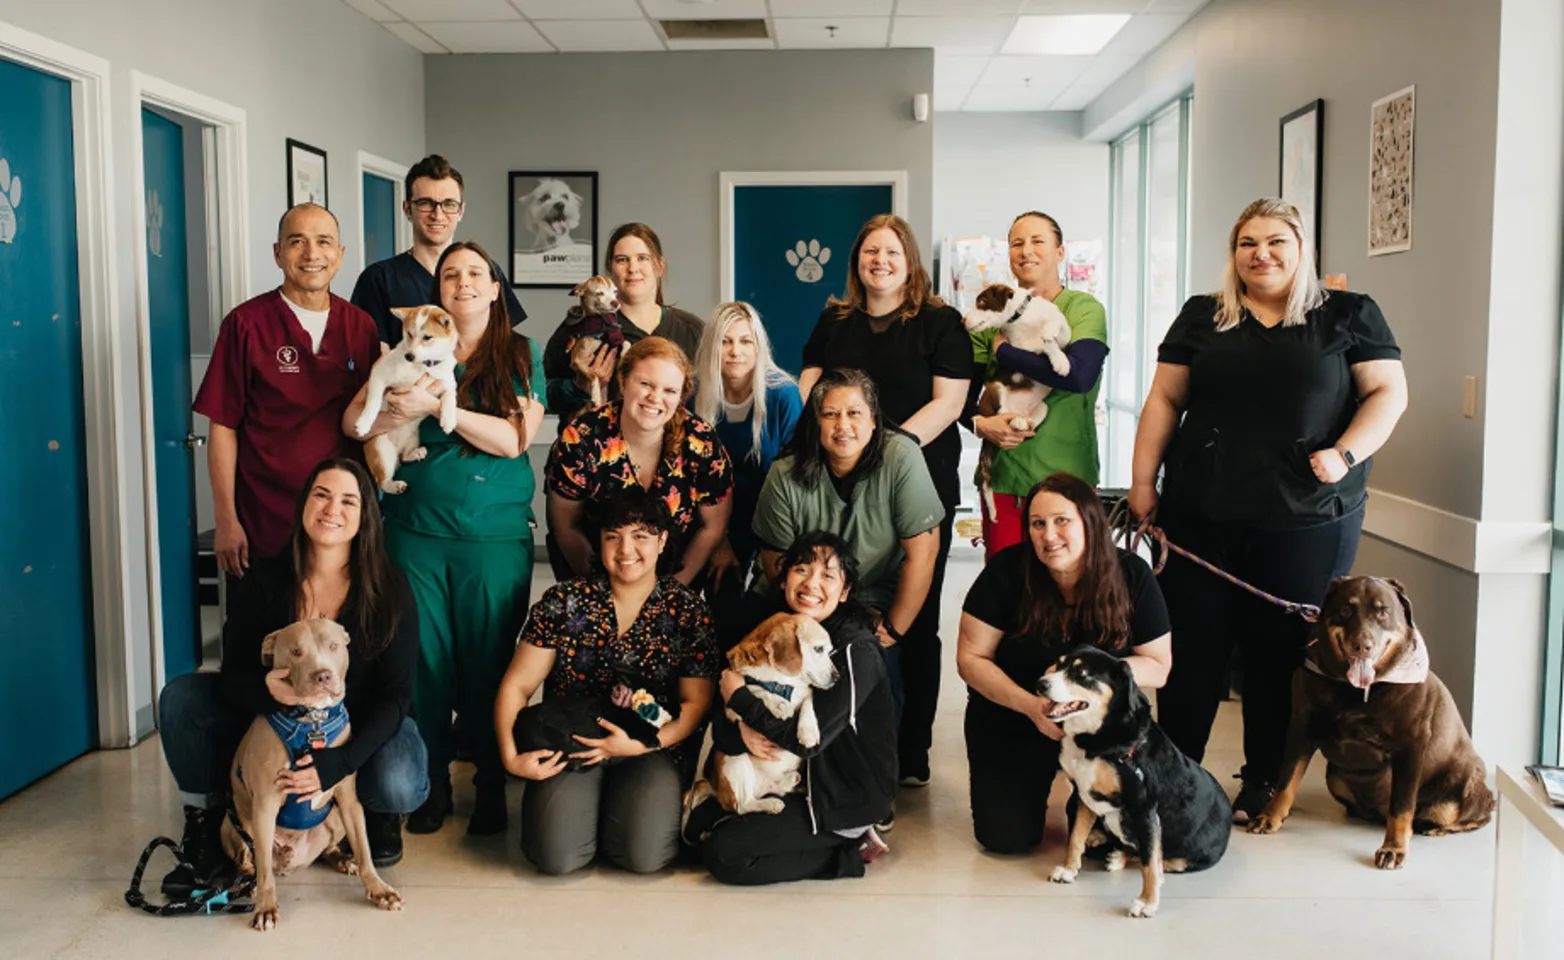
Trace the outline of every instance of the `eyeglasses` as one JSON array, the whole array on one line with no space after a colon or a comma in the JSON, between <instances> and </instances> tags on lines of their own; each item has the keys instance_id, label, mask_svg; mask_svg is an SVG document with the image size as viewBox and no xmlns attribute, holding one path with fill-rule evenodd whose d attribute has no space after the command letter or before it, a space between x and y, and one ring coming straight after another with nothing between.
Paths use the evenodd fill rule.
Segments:
<instances>
[{"instance_id":1,"label":"eyeglasses","mask_svg":"<svg viewBox=\"0 0 1564 960\"><path fill-rule=\"evenodd\" d=\"M431 214L438 206L445 214L454 215L460 212L464 202L456 199L450 199L439 201L427 198L418 198L410 201L411 206L420 213L426 215Z\"/></svg>"}]
</instances>

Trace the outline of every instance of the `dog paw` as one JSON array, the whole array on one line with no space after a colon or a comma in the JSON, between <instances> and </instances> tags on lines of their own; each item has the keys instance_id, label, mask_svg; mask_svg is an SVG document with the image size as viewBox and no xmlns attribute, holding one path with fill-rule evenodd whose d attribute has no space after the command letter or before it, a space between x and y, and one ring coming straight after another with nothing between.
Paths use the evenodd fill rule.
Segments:
<instances>
[{"instance_id":1,"label":"dog paw","mask_svg":"<svg viewBox=\"0 0 1564 960\"><path fill-rule=\"evenodd\" d=\"M378 909L389 911L401 911L404 906L404 900L394 889L387 885L382 884L378 889L366 889L366 896Z\"/></svg>"},{"instance_id":2,"label":"dog paw","mask_svg":"<svg viewBox=\"0 0 1564 960\"><path fill-rule=\"evenodd\" d=\"M362 438L367 436L374 422L374 418L362 416L354 422L354 432L357 437Z\"/></svg>"},{"instance_id":3,"label":"dog paw","mask_svg":"<svg viewBox=\"0 0 1564 960\"><path fill-rule=\"evenodd\" d=\"M1064 884L1071 884L1076 880L1079 871L1062 864L1055 867L1052 871L1049 877L1050 882Z\"/></svg>"},{"instance_id":4,"label":"dog paw","mask_svg":"<svg viewBox=\"0 0 1564 960\"><path fill-rule=\"evenodd\" d=\"M439 422L441 428L444 433L449 434L455 431L457 426L457 416L454 411L448 416L442 414Z\"/></svg>"},{"instance_id":5,"label":"dog paw","mask_svg":"<svg viewBox=\"0 0 1564 960\"><path fill-rule=\"evenodd\" d=\"M1263 811L1248 824L1247 829L1249 833L1259 835L1270 835L1278 832L1284 819L1267 811Z\"/></svg>"},{"instance_id":6,"label":"dog paw","mask_svg":"<svg viewBox=\"0 0 1564 960\"><path fill-rule=\"evenodd\" d=\"M769 797L758 800L755 806L756 812L760 812L775 815L782 813L785 808L785 803L781 798Z\"/></svg>"},{"instance_id":7,"label":"dog paw","mask_svg":"<svg viewBox=\"0 0 1564 960\"><path fill-rule=\"evenodd\" d=\"M321 858L338 872L350 876L358 875L358 868L356 862L339 848L328 850L322 854Z\"/></svg>"},{"instance_id":8,"label":"dog paw","mask_svg":"<svg viewBox=\"0 0 1564 960\"><path fill-rule=\"evenodd\" d=\"M1127 857L1124 851L1120 849L1115 849L1108 852L1105 857L1105 869L1109 872L1116 872L1121 871L1127 866Z\"/></svg>"},{"instance_id":9,"label":"dog paw","mask_svg":"<svg viewBox=\"0 0 1564 960\"><path fill-rule=\"evenodd\" d=\"M381 488L383 492L394 495L403 493L407 488L407 482L399 480L389 480L381 484Z\"/></svg>"},{"instance_id":10,"label":"dog paw","mask_svg":"<svg viewBox=\"0 0 1564 960\"><path fill-rule=\"evenodd\" d=\"M403 462L415 462L420 461L426 458L428 454L427 448L423 446L419 446L410 451L405 454L401 458Z\"/></svg>"},{"instance_id":11,"label":"dog paw","mask_svg":"<svg viewBox=\"0 0 1564 960\"><path fill-rule=\"evenodd\" d=\"M1149 903L1138 897L1131 905L1128 912L1129 917L1147 919L1155 917L1158 909L1158 904L1154 902Z\"/></svg>"},{"instance_id":12,"label":"dog paw","mask_svg":"<svg viewBox=\"0 0 1564 960\"><path fill-rule=\"evenodd\" d=\"M1067 376L1071 370L1068 358L1062 357L1057 359L1050 357L1050 364L1054 372L1060 376Z\"/></svg>"},{"instance_id":13,"label":"dog paw","mask_svg":"<svg viewBox=\"0 0 1564 960\"><path fill-rule=\"evenodd\" d=\"M820 741L820 733L817 722L812 718L801 717L797 727L797 735L800 745L806 748L812 748L818 745Z\"/></svg>"},{"instance_id":14,"label":"dog paw","mask_svg":"<svg viewBox=\"0 0 1564 960\"><path fill-rule=\"evenodd\" d=\"M1017 416L1010 420L1008 426L1013 430L1024 432L1032 429L1032 424L1026 418Z\"/></svg>"},{"instance_id":15,"label":"dog paw","mask_svg":"<svg viewBox=\"0 0 1564 960\"><path fill-rule=\"evenodd\" d=\"M785 257L790 266L795 267L795 275L802 283L816 283L824 277L823 265L829 261L831 254L830 249L821 245L817 239L812 239L807 242L799 240L794 247L785 252Z\"/></svg>"},{"instance_id":16,"label":"dog paw","mask_svg":"<svg viewBox=\"0 0 1564 960\"><path fill-rule=\"evenodd\" d=\"M1402 868L1405 861L1405 850L1393 848L1388 846L1382 846L1376 851L1374 860L1376 868L1384 870L1393 870Z\"/></svg>"},{"instance_id":17,"label":"dog paw","mask_svg":"<svg viewBox=\"0 0 1564 960\"><path fill-rule=\"evenodd\" d=\"M274 929L279 922L280 908L275 898L267 898L257 902L250 924L252 928L258 931L268 931Z\"/></svg>"}]
</instances>

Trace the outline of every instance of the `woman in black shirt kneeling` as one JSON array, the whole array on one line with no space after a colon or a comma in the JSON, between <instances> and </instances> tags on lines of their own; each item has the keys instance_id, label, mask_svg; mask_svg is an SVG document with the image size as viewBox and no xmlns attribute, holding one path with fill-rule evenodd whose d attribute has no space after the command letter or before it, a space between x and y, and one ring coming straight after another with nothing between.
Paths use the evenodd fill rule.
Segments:
<instances>
[{"instance_id":1,"label":"woman in black shirt kneeling","mask_svg":"<svg viewBox=\"0 0 1564 960\"><path fill-rule=\"evenodd\" d=\"M1067 647L1081 642L1098 646L1127 660L1141 688L1158 688L1165 682L1172 660L1167 610L1155 579L1144 560L1113 545L1105 511L1095 490L1082 480L1057 472L1033 487L1023 507L1027 541L998 552L975 581L964 602L957 653L957 669L970 688L965 724L974 830L980 845L993 853L1025 853L1042 841L1049 792L1059 765L1061 729L1046 716L1052 702L1033 693L1036 681Z\"/></svg>"}]
</instances>

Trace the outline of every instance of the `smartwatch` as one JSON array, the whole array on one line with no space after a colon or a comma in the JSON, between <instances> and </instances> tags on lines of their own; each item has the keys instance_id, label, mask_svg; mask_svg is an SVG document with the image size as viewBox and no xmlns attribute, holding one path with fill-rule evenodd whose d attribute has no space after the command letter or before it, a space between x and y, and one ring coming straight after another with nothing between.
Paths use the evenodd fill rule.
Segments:
<instances>
[{"instance_id":1,"label":"smartwatch","mask_svg":"<svg viewBox=\"0 0 1564 960\"><path fill-rule=\"evenodd\" d=\"M1349 470L1357 465L1357 460L1350 449L1338 444L1334 448L1342 457Z\"/></svg>"}]
</instances>

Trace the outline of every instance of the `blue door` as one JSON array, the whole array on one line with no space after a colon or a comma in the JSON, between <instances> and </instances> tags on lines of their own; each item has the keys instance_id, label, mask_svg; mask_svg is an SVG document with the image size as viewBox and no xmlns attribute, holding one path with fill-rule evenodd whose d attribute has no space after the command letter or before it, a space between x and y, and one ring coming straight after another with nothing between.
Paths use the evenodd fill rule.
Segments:
<instances>
[{"instance_id":1,"label":"blue door","mask_svg":"<svg viewBox=\"0 0 1564 960\"><path fill-rule=\"evenodd\" d=\"M177 123L143 108L144 187L147 216L146 250L148 269L154 445L164 672L166 679L197 670L201 661L196 562L197 538L192 455L189 280L187 253L183 128Z\"/></svg>"},{"instance_id":2,"label":"blue door","mask_svg":"<svg viewBox=\"0 0 1564 960\"><path fill-rule=\"evenodd\" d=\"M91 749L97 741L82 379L82 342L77 255L71 91L69 82L0 59L0 199L0 291L4 291L0 343L0 503L5 504L0 539L0 609L4 609L4 627L0 629L0 797L4 797Z\"/></svg>"},{"instance_id":3,"label":"blue door","mask_svg":"<svg viewBox=\"0 0 1564 960\"><path fill-rule=\"evenodd\" d=\"M777 363L796 375L802 367L802 350L828 297L845 293L849 254L859 229L871 216L892 212L892 187L888 184L853 185L736 185L733 204L734 282L735 298L755 305L770 336Z\"/></svg>"},{"instance_id":4,"label":"blue door","mask_svg":"<svg viewBox=\"0 0 1564 960\"><path fill-rule=\"evenodd\" d=\"M363 216L366 265L390 258L396 254L395 226L397 221L396 183L390 179L364 171L363 176Z\"/></svg>"}]
</instances>

